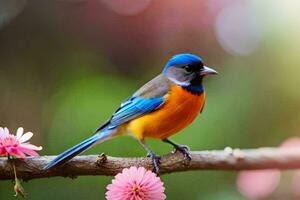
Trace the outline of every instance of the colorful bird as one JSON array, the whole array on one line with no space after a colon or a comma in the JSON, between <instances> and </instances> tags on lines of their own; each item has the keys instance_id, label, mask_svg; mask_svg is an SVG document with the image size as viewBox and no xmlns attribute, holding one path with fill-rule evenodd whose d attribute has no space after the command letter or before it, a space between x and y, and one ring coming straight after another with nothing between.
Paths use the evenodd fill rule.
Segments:
<instances>
[{"instance_id":1,"label":"colorful bird","mask_svg":"<svg viewBox=\"0 0 300 200\"><path fill-rule=\"evenodd\" d=\"M91 137L67 150L59 155L44 168L47 170L62 164L94 145L120 135L130 135L137 139L147 152L147 156L151 158L155 172L159 174L160 157L154 154L145 142L145 138L152 138L159 139L174 146L175 150L181 152L186 160L191 160L188 147L184 145L180 145L172 142L168 138L189 125L204 108L205 98L205 92L202 84L204 76L217 74L216 71L205 66L201 58L192 54L179 54L172 57L167 63L163 70L163 72L147 83L138 90L129 98L124 102L120 106L106 123L100 126Z\"/></svg>"}]
</instances>

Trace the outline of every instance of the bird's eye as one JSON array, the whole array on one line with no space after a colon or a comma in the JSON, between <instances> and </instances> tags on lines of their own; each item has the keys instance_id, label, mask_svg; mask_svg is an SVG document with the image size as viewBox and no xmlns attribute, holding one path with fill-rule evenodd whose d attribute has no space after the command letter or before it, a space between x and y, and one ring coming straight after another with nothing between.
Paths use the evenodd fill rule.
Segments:
<instances>
[{"instance_id":1,"label":"bird's eye","mask_svg":"<svg viewBox=\"0 0 300 200\"><path fill-rule=\"evenodd\" d=\"M184 68L186 72L191 73L193 70L191 66L187 65L182 67Z\"/></svg>"}]
</instances>

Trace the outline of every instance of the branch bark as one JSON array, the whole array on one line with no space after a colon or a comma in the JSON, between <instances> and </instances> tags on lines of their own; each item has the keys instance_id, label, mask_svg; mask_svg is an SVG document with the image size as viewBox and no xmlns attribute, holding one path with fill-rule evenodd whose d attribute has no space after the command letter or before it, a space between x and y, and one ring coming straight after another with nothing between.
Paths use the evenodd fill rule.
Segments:
<instances>
[{"instance_id":1,"label":"branch bark","mask_svg":"<svg viewBox=\"0 0 300 200\"><path fill-rule=\"evenodd\" d=\"M161 160L161 168L160 173L163 174L175 172L195 170L244 170L267 169L278 169L283 170L300 168L300 148L288 148L284 149L280 148L265 148L242 150L237 149L225 148L225 150L201 151L195 151L191 152L192 159L190 163L186 163L180 153L164 155ZM14 162L17 171L18 177L24 180L61 176L74 178L78 176L87 175L100 175L111 176L121 172L123 168L127 168L131 166L142 166L148 169L152 169L151 160L148 158L119 158L106 156L103 154L99 156L97 155L78 156L62 166L61 166L49 171L44 171L43 168L56 156L29 157L25 159L17 159L9 160L6 158L0 158L0 180L4 180L13 179L13 175L12 166L10 162Z\"/></svg>"}]
</instances>

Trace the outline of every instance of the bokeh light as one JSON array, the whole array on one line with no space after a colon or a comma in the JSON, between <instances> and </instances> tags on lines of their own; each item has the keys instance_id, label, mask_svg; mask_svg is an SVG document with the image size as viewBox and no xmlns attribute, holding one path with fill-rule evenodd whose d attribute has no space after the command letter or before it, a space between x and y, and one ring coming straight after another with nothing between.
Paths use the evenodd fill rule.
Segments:
<instances>
[{"instance_id":1,"label":"bokeh light","mask_svg":"<svg viewBox=\"0 0 300 200\"><path fill-rule=\"evenodd\" d=\"M259 24L259 21L256 15L255 9L251 2L252 1L236 1L225 6L221 10L217 15L215 26L216 35L220 43L224 49L229 53L233 55L248 55L255 51L260 43L262 36L262 32L261 27L263 26Z\"/></svg>"}]
</instances>

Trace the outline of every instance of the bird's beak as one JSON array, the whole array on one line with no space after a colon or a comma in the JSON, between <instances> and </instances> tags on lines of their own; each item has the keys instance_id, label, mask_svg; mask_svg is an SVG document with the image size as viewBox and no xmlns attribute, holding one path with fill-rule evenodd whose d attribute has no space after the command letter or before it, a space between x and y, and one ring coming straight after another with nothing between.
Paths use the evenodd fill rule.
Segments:
<instances>
[{"instance_id":1,"label":"bird's beak","mask_svg":"<svg viewBox=\"0 0 300 200\"><path fill-rule=\"evenodd\" d=\"M219 73L213 69L206 66L205 65L201 71L200 70L200 75L204 76L207 75L216 75Z\"/></svg>"}]
</instances>

